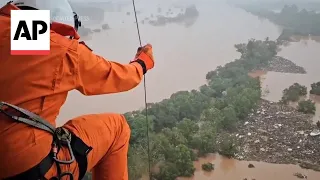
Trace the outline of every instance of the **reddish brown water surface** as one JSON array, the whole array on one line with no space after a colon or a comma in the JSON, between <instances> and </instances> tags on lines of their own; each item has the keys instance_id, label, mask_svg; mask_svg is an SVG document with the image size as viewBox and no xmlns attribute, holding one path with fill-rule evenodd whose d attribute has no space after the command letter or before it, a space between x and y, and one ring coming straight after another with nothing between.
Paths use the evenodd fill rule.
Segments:
<instances>
[{"instance_id":1,"label":"reddish brown water surface","mask_svg":"<svg viewBox=\"0 0 320 180\"><path fill-rule=\"evenodd\" d=\"M243 180L245 177L249 180L255 179L258 180L293 180L300 179L293 175L296 173L300 173L307 176L308 180L319 180L320 176L320 172L317 172L300 168L299 166L293 165L286 165L274 164L259 162L240 161L232 159L225 158L218 155L211 154L204 158L199 158L199 161L194 162L196 169L194 176L190 178L178 178L178 180ZM204 172L201 167L202 164L209 162L215 164L215 169L211 172ZM248 168L249 163L253 164L256 168Z\"/></svg>"}]
</instances>

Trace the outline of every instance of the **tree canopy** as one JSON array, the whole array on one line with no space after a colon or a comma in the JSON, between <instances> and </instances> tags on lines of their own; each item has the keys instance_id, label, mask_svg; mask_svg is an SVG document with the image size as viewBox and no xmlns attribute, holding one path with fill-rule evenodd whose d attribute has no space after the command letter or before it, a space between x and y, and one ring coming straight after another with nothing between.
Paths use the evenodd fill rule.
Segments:
<instances>
[{"instance_id":1,"label":"tree canopy","mask_svg":"<svg viewBox=\"0 0 320 180\"><path fill-rule=\"evenodd\" d=\"M317 36L320 35L320 14L315 11L311 10L309 11L305 9L300 9L294 4L290 5L285 5L279 13L274 12L270 10L263 8L244 6L242 8L251 13L257 16L268 19L278 25L284 28L283 32L278 39L281 40L290 40L290 36L295 35L300 35L304 36L313 35Z\"/></svg>"},{"instance_id":2,"label":"tree canopy","mask_svg":"<svg viewBox=\"0 0 320 180\"><path fill-rule=\"evenodd\" d=\"M170 98L157 103L149 103L148 108L150 130L150 143L152 162L152 167L158 167L158 170L153 172L153 179L172 180L179 176L192 176L195 170L193 165L194 155L195 151L200 156L210 153L218 152L223 155L231 157L237 152L235 139L226 135L224 140L217 144L217 134L234 130L239 122L240 124L256 106L261 96L260 79L248 76L248 72L267 66L269 61L277 55L278 47L274 41L268 39L260 40L251 39L246 43L235 45L236 50L241 53L241 58L222 66L217 67L214 71L208 72L206 76L207 82L197 90L187 91L180 91L172 94ZM145 110L130 112L125 114L132 131L130 143L129 162L129 167L130 179L135 180L146 173L147 157L146 121L144 116Z\"/></svg>"},{"instance_id":3,"label":"tree canopy","mask_svg":"<svg viewBox=\"0 0 320 180\"><path fill-rule=\"evenodd\" d=\"M237 153L237 147L235 139L229 136L228 132L234 130L238 124L245 120L249 113L256 107L261 95L261 91L259 78L253 78L248 75L249 72L267 66L269 61L278 53L278 47L275 42L267 38L264 40L259 40L251 39L246 43L235 45L237 51L241 53L241 58L229 63L224 66L220 66L206 75L207 83L199 88L199 90L185 91L180 91L172 94L170 98L157 103L149 103L148 106L151 160L151 166L156 167L157 171L153 169L153 178L160 180L171 180L183 175L187 177L193 176L195 169L192 162L199 156L217 152L224 156L231 157ZM147 174L148 165L147 136L147 123L145 119L145 110L124 113L131 128L131 135L129 153L129 175L130 179L135 180L141 178L143 174ZM217 140L217 134L224 134L222 139ZM207 169L207 165L203 168Z\"/></svg>"}]
</instances>

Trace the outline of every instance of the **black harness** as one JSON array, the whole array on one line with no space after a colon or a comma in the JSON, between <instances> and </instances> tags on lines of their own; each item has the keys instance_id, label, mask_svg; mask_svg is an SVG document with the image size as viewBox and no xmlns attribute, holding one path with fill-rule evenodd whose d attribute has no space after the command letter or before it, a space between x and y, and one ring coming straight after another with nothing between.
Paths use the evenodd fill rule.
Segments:
<instances>
[{"instance_id":1,"label":"black harness","mask_svg":"<svg viewBox=\"0 0 320 180\"><path fill-rule=\"evenodd\" d=\"M74 179L72 172L61 172L61 165L65 165L70 164L76 161L78 163L79 171L79 180L83 178L87 170L87 154L93 149L87 145L78 137L70 132L68 129L61 127L56 128L46 121L39 116L31 112L21 108L4 102L0 102L0 112L4 114L10 118L18 122L24 123L39 129L47 131L53 135L53 139L51 151L48 154L40 163L28 170L24 172L13 177L6 178L5 180L47 180L43 177L55 162L58 170L58 175L49 180L59 180L63 178L61 177L69 176L70 180ZM62 146L69 148L68 149L70 156L70 160L61 160L56 157ZM21 115L17 116L9 113L8 110L14 110Z\"/></svg>"}]
</instances>

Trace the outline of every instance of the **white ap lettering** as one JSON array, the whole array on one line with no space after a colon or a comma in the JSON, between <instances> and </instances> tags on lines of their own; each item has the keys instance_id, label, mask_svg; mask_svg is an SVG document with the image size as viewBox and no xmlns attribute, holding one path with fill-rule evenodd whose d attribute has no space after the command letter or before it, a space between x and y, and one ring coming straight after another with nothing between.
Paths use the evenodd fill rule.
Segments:
<instances>
[{"instance_id":1,"label":"white ap lettering","mask_svg":"<svg viewBox=\"0 0 320 180\"><path fill-rule=\"evenodd\" d=\"M20 20L22 21L19 21L16 32L14 36L13 40L19 40L20 37L24 37L28 40L36 40L38 39L38 35L46 33L48 29L46 22L39 20L33 20L32 23L32 37L30 34L27 24L25 20ZM41 25L42 27L38 32L38 25ZM23 33L21 33L21 32L23 28Z\"/></svg>"}]
</instances>

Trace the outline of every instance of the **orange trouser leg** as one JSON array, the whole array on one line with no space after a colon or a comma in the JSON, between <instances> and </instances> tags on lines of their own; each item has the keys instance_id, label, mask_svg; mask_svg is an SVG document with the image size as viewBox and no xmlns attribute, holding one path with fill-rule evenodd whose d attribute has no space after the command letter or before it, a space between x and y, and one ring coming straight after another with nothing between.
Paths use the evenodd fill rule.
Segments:
<instances>
[{"instance_id":1,"label":"orange trouser leg","mask_svg":"<svg viewBox=\"0 0 320 180\"><path fill-rule=\"evenodd\" d=\"M82 139L85 143L93 148L91 152L88 155L88 171L92 170L93 174L93 180L128 180L127 157L129 143L130 133L130 129L128 125L124 116L119 114L94 114L90 115L86 115L78 117L68 122L63 126L67 128L76 135Z\"/></svg>"}]
</instances>

